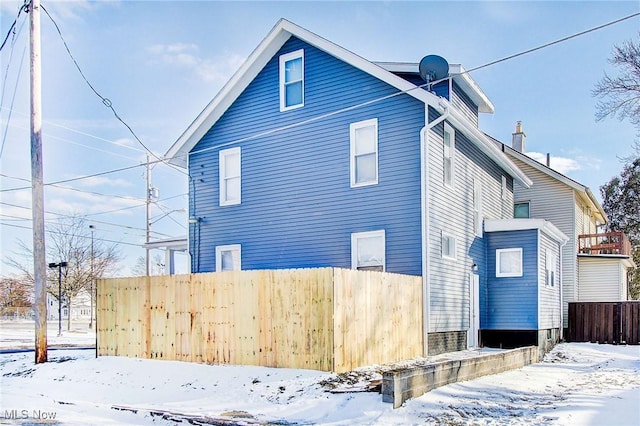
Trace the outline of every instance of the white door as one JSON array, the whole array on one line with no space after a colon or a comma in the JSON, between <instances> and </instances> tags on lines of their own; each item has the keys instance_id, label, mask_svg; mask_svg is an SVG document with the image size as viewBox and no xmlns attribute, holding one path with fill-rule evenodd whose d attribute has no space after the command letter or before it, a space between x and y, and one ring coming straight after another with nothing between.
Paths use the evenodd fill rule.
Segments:
<instances>
[{"instance_id":1,"label":"white door","mask_svg":"<svg viewBox=\"0 0 640 426\"><path fill-rule=\"evenodd\" d=\"M468 348L473 348L478 346L479 322L479 275L474 273L470 273L469 278L470 291L469 310L469 324L470 324L467 335L467 344Z\"/></svg>"}]
</instances>

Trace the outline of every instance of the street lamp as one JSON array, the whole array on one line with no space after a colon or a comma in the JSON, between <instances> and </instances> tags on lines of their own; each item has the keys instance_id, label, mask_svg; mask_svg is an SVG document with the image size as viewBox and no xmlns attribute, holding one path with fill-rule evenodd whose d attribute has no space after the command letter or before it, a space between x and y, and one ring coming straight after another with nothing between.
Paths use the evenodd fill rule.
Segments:
<instances>
[{"instance_id":1,"label":"street lamp","mask_svg":"<svg viewBox=\"0 0 640 426\"><path fill-rule=\"evenodd\" d=\"M89 225L91 232L91 248L90 271L90 278L91 282L90 287L90 320L89 329L93 328L94 307L93 303L94 291L94 225Z\"/></svg>"},{"instance_id":2,"label":"street lamp","mask_svg":"<svg viewBox=\"0 0 640 426\"><path fill-rule=\"evenodd\" d=\"M67 262L62 262L57 263L48 263L48 267L52 269L57 268L59 269L59 275L58 280L59 284L58 299L58 336L62 336L62 330L61 319L62 313L61 302L62 294L61 290L62 270L63 267L67 267ZM69 314L70 316L70 311L71 307L68 305Z\"/></svg>"}]
</instances>

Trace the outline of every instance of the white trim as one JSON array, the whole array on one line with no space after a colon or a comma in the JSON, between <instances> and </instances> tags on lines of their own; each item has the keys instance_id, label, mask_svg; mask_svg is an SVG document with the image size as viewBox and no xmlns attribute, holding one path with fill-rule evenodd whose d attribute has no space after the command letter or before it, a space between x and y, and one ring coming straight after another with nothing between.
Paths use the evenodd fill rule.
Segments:
<instances>
[{"instance_id":1,"label":"white trim","mask_svg":"<svg viewBox=\"0 0 640 426\"><path fill-rule=\"evenodd\" d=\"M456 133L454 128L445 121L443 132L443 180L445 187L455 188L455 139ZM448 159L449 161L449 177L447 174L446 164ZM449 148L445 142L447 133L449 136Z\"/></svg>"},{"instance_id":2,"label":"white trim","mask_svg":"<svg viewBox=\"0 0 640 426\"><path fill-rule=\"evenodd\" d=\"M512 231L519 230L538 229L543 231L557 242L565 243L570 239L550 222L543 219L507 219L503 220L484 220L484 232L491 232Z\"/></svg>"},{"instance_id":3,"label":"white trim","mask_svg":"<svg viewBox=\"0 0 640 426\"><path fill-rule=\"evenodd\" d=\"M359 239L364 238L369 238L382 237L382 270L386 272L386 239L385 230L368 231L366 232L351 233L351 269L358 269L358 260L357 243Z\"/></svg>"},{"instance_id":4,"label":"white trim","mask_svg":"<svg viewBox=\"0 0 640 426\"><path fill-rule=\"evenodd\" d=\"M222 272L222 252L231 252L233 256L233 270L237 271L241 270L241 244L234 244L230 245L226 245L216 246L215 250L216 260L216 272Z\"/></svg>"},{"instance_id":5,"label":"white trim","mask_svg":"<svg viewBox=\"0 0 640 426\"><path fill-rule=\"evenodd\" d=\"M242 176L241 169L242 165L241 152L241 147L236 147L219 151L219 206L226 206L241 204L242 182ZM226 157L231 156L232 155L238 155L238 175L234 176L228 176L226 168ZM237 199L230 199L229 201L225 183L229 179L238 179L239 181Z\"/></svg>"},{"instance_id":6,"label":"white trim","mask_svg":"<svg viewBox=\"0 0 640 426\"><path fill-rule=\"evenodd\" d=\"M523 277L523 248L506 248L504 249L496 249L496 277L500 278L503 277ZM519 271L509 272L500 272L501 260L501 255L504 253L519 253Z\"/></svg>"},{"instance_id":7,"label":"white trim","mask_svg":"<svg viewBox=\"0 0 640 426\"><path fill-rule=\"evenodd\" d=\"M457 241L454 235L446 232L447 231L442 231L441 236L441 255L443 259L456 260L457 258ZM452 247L450 247L454 255L445 254L444 248L445 244L444 244L447 239L452 243Z\"/></svg>"},{"instance_id":8,"label":"white trim","mask_svg":"<svg viewBox=\"0 0 640 426\"><path fill-rule=\"evenodd\" d=\"M350 187L357 187L366 186L378 184L378 175L379 171L378 168L379 160L378 137L378 122L377 118L356 122L350 124ZM375 154L375 179L370 181L356 182L356 130L372 126L374 127L374 141L375 151L368 154Z\"/></svg>"},{"instance_id":9,"label":"white trim","mask_svg":"<svg viewBox=\"0 0 640 426\"><path fill-rule=\"evenodd\" d=\"M300 50L281 55L279 58L279 81L280 103L280 111L282 112L303 107L305 102L305 72L304 49L298 49ZM301 96L302 102L298 104L287 106L285 104L286 97L285 90L287 82L285 81L286 73L286 63L296 59L301 59L302 63L302 76L300 81L302 84L301 90L302 90Z\"/></svg>"}]
</instances>

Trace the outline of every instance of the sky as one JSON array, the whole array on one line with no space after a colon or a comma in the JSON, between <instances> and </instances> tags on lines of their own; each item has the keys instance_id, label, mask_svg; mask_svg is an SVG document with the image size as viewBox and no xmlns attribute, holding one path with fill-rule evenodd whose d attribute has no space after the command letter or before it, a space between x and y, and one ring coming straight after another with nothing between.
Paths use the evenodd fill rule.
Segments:
<instances>
[{"instance_id":1,"label":"sky","mask_svg":"<svg viewBox=\"0 0 640 426\"><path fill-rule=\"evenodd\" d=\"M100 175L45 187L45 219L48 223L72 214L85 217L86 225L94 225L96 240L117 245L124 259L112 275L129 275L137 258L144 255L145 227L145 149L86 83L111 102L115 111L149 150L161 157L217 93L281 17L287 19L371 61L417 62L430 53L471 69L639 12L640 1L450 1L369 1L353 2L287 1L279 2L163 1L41 1L55 22L84 76L79 73L51 19L43 13L41 19L42 47L43 156L44 184L85 176ZM519 120L527 136L527 150L541 158L550 152L553 167L599 194L599 188L622 170L620 158L631 154L636 131L628 122L612 118L596 123L593 87L607 73L615 75L617 70L608 62L614 45L639 37L640 16L473 72L472 77L495 105L495 114L481 114L479 129L508 144ZM2 155L0 159L0 256L3 260L17 252L19 239L31 245L31 189L18 189L30 186L29 85L28 14L22 13L0 56ZM151 205L152 240L187 235L187 180L185 172L159 163L151 168L151 182L159 192L159 201ZM0 34L5 37L23 2L2 0L0 7ZM17 272L4 262L0 264L2 277ZM178 272L186 272L186 256L179 257Z\"/></svg>"}]
</instances>

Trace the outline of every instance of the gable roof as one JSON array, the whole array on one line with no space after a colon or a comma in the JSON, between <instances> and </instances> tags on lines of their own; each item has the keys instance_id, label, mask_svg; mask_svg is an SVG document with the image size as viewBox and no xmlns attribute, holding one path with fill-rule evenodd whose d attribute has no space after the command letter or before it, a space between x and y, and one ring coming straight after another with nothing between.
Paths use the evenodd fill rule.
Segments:
<instances>
[{"instance_id":1,"label":"gable roof","mask_svg":"<svg viewBox=\"0 0 640 426\"><path fill-rule=\"evenodd\" d=\"M293 36L387 83L393 87L429 105L435 106L441 114L447 108L450 112L449 120L465 134L483 152L491 158L524 187L530 186L531 182L523 172L508 158L481 132L465 117L454 108L444 99L424 90L378 65L299 26L281 18L275 26L249 56L243 64L213 99L188 127L173 145L169 149L165 155L169 162L182 167L186 167L188 154L247 87L289 38Z\"/></svg>"},{"instance_id":2,"label":"gable roof","mask_svg":"<svg viewBox=\"0 0 640 426\"><path fill-rule=\"evenodd\" d=\"M604 223L608 222L608 217L590 189L586 186L560 173L517 150L495 139L491 138L495 143L500 144L503 152L521 161L531 167L562 183L577 192L581 200L587 204L598 217L596 218Z\"/></svg>"},{"instance_id":3,"label":"gable roof","mask_svg":"<svg viewBox=\"0 0 640 426\"><path fill-rule=\"evenodd\" d=\"M460 64L449 64L449 73L452 78L462 89L465 93L478 107L478 111L484 113L493 113L495 109L493 104L475 81ZM393 73L401 73L419 75L419 63L395 62L373 62L376 64Z\"/></svg>"}]
</instances>

